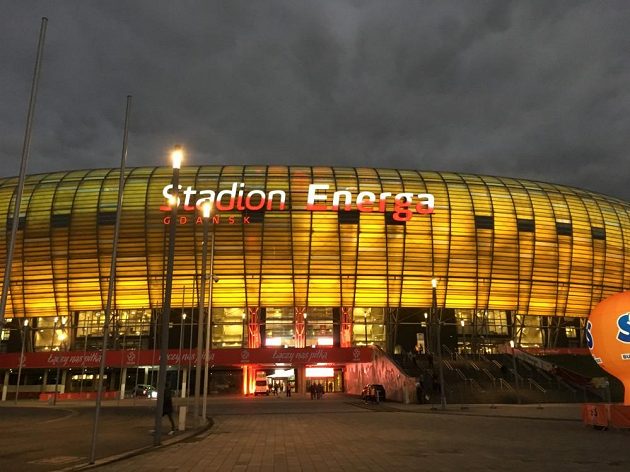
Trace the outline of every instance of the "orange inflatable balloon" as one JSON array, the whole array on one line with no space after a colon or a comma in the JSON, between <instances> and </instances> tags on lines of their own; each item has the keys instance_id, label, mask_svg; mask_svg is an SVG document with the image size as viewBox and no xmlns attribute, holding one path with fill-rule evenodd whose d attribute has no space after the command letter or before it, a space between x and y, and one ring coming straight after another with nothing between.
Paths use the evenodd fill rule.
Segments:
<instances>
[{"instance_id":1,"label":"orange inflatable balloon","mask_svg":"<svg viewBox=\"0 0 630 472\"><path fill-rule=\"evenodd\" d=\"M590 314L586 328L586 341L594 360L606 371L620 380L624 386L624 405L630 405L630 290L612 296L599 303Z\"/></svg>"}]
</instances>

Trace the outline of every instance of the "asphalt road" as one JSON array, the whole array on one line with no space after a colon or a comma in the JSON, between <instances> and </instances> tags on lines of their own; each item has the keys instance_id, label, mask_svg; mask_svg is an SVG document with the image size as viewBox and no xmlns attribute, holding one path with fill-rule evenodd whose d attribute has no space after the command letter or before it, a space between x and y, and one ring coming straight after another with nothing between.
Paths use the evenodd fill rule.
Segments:
<instances>
[{"instance_id":1,"label":"asphalt road","mask_svg":"<svg viewBox=\"0 0 630 472\"><path fill-rule=\"evenodd\" d=\"M0 429L1 433L0 458L0 470L4 472L15 471L46 471L57 470L63 467L87 461L90 455L95 407L93 403L65 405L61 403L54 407L49 407L33 402L22 402L20 406L15 406L11 403L2 404L0 408ZM154 437L148 431L153 427L155 402L150 400L136 401L135 406L127 402L119 406L114 402L105 402L101 411L96 458L107 457L151 445ZM167 422L165 418L164 425L167 433Z\"/></svg>"}]
</instances>

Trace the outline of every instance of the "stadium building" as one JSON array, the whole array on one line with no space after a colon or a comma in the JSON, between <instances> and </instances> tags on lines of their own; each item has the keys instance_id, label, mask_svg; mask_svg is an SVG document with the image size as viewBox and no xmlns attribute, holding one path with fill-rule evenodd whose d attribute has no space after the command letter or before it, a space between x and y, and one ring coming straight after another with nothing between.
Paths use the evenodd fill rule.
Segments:
<instances>
[{"instance_id":1,"label":"stadium building","mask_svg":"<svg viewBox=\"0 0 630 472\"><path fill-rule=\"evenodd\" d=\"M528 180L442 172L339 167L261 166L200 166L180 169L176 221L171 221L173 169L164 167L133 168L126 171L121 215L114 299L106 365L110 391L154 382L159 353L159 322L164 300L169 224L176 226L169 338L169 380L184 390L194 364L200 307L210 312L210 390L254 393L257 373L264 371L268 382L304 392L313 383L323 383L328 391L351 391L348 365L371 362L376 351L389 354L436 349L435 335L439 325L444 350L466 353L492 353L511 340L523 348L583 347L585 321L592 308L605 297L629 288L630 260L630 205L624 201L576 188ZM5 324L1 334L0 364L5 392L15 389L20 363L21 392L49 391L53 383L67 392L94 391L102 335L118 195L119 169L99 169L29 175L21 204ZM17 178L0 178L0 219L7 227L0 237L0 272L4 272L8 238L12 227ZM204 219L201 209L205 201L212 204L212 215Z\"/></svg>"}]
</instances>

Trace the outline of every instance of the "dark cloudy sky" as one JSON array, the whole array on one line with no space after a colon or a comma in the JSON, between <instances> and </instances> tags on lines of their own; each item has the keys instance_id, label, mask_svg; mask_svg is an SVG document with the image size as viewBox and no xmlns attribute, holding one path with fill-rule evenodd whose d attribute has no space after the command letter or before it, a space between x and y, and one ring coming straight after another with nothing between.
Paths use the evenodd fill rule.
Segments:
<instances>
[{"instance_id":1,"label":"dark cloudy sky","mask_svg":"<svg viewBox=\"0 0 630 472\"><path fill-rule=\"evenodd\" d=\"M167 164L167 150L176 142L186 146L189 164L283 164L367 166L456 171L538 179L582 187L630 200L630 1L401 1L397 0L121 1L0 1L0 176L17 175L41 16L49 19L28 173L96 167L116 167L119 163L126 94L133 94L128 166Z\"/></svg>"}]
</instances>

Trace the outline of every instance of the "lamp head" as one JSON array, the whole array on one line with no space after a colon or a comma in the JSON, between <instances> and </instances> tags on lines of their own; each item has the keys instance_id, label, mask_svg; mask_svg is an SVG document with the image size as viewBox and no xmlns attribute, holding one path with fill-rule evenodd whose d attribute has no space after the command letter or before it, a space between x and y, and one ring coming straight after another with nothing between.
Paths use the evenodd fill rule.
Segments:
<instances>
[{"instance_id":1,"label":"lamp head","mask_svg":"<svg viewBox=\"0 0 630 472\"><path fill-rule=\"evenodd\" d=\"M438 284L438 280L437 278L433 278L431 282L432 282L432 286L434 289L437 288Z\"/></svg>"},{"instance_id":2,"label":"lamp head","mask_svg":"<svg viewBox=\"0 0 630 472\"><path fill-rule=\"evenodd\" d=\"M207 219L208 218L210 217L212 209L213 204L209 201L205 201L201 206L203 217Z\"/></svg>"},{"instance_id":3,"label":"lamp head","mask_svg":"<svg viewBox=\"0 0 630 472\"><path fill-rule=\"evenodd\" d=\"M178 169L181 167L181 163L183 159L183 150L181 146L182 145L175 145L173 150L171 153L172 165L174 169Z\"/></svg>"},{"instance_id":4,"label":"lamp head","mask_svg":"<svg viewBox=\"0 0 630 472\"><path fill-rule=\"evenodd\" d=\"M220 281L219 277L213 274L212 277L212 279L214 283L218 283Z\"/></svg>"}]
</instances>

